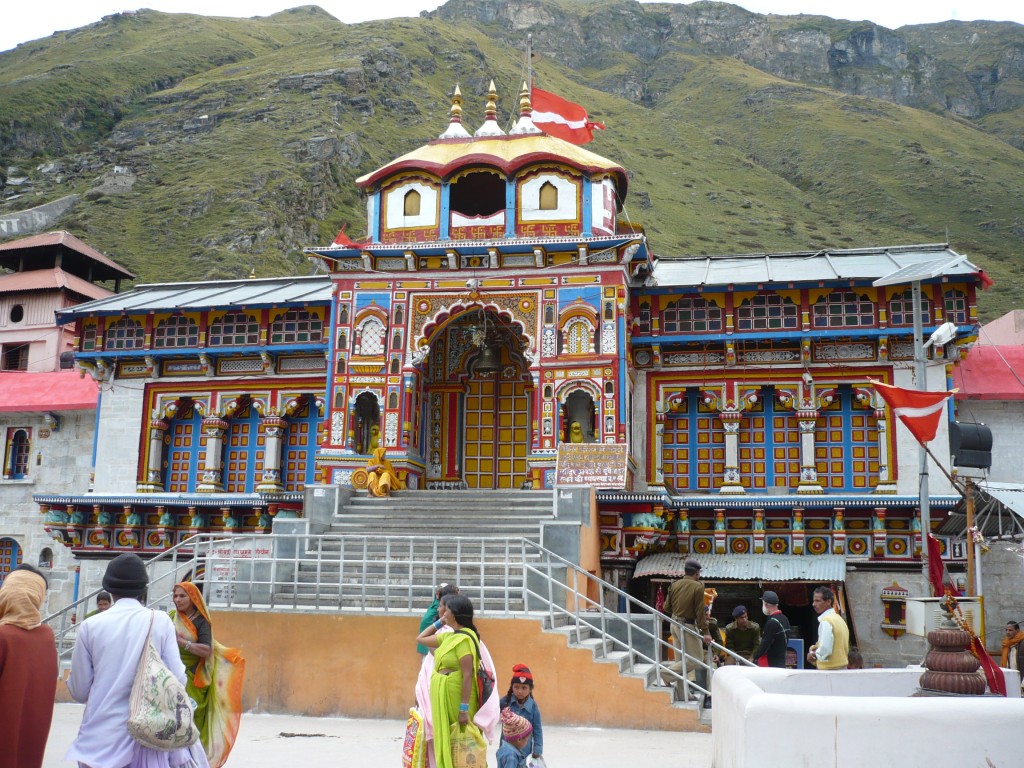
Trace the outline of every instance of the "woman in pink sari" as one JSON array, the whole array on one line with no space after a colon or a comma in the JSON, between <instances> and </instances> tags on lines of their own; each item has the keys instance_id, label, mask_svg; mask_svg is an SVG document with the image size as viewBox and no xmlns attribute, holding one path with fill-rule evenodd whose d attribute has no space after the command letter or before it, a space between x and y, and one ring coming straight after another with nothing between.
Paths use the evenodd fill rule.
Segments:
<instances>
[{"instance_id":1,"label":"woman in pink sari","mask_svg":"<svg viewBox=\"0 0 1024 768\"><path fill-rule=\"evenodd\" d=\"M188 693L196 702L194 720L211 767L218 768L226 761L237 735L241 713L241 694L244 675L245 662L238 649L228 648L214 641L209 613L201 594L196 586L189 582L175 584L172 597L175 607L170 613L175 628L181 659L186 668L186 686Z\"/></svg>"}]
</instances>

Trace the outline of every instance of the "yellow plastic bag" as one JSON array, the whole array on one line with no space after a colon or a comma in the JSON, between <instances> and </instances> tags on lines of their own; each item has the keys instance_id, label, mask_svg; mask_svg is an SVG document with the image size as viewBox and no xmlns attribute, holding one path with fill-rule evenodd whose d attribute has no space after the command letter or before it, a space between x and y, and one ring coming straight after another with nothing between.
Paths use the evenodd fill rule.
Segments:
<instances>
[{"instance_id":1,"label":"yellow plastic bag","mask_svg":"<svg viewBox=\"0 0 1024 768\"><path fill-rule=\"evenodd\" d=\"M486 760L487 742L480 730L476 725L471 722L463 726L456 722L452 727L450 737L450 744L453 768L486 768Z\"/></svg>"}]
</instances>

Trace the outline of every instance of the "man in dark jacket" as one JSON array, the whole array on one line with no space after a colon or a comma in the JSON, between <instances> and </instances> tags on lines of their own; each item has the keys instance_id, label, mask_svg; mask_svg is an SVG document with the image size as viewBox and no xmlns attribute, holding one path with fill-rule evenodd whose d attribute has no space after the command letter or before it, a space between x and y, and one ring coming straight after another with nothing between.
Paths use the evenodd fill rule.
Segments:
<instances>
[{"instance_id":1,"label":"man in dark jacket","mask_svg":"<svg viewBox=\"0 0 1024 768\"><path fill-rule=\"evenodd\" d=\"M760 643L752 658L755 663L763 656L767 657L767 663L769 667L786 668L786 651L791 627L788 619L778 607L779 601L778 595L773 591L765 591L762 598L762 609L767 618L762 631Z\"/></svg>"}]
</instances>

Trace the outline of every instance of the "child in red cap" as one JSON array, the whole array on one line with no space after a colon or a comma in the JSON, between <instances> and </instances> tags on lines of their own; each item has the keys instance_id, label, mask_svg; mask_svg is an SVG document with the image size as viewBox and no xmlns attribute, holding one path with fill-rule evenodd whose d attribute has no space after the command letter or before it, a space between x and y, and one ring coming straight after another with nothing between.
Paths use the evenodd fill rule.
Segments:
<instances>
[{"instance_id":1,"label":"child in red cap","mask_svg":"<svg viewBox=\"0 0 1024 768\"><path fill-rule=\"evenodd\" d=\"M530 724L532 733L522 749L524 755L531 755L536 759L542 757L543 747L543 737L540 708L533 696L534 680L530 670L525 664L516 664L512 671L512 679L507 693L500 701L500 706L502 710L508 709L513 713L522 717ZM503 730L503 741L510 741L505 735Z\"/></svg>"}]
</instances>

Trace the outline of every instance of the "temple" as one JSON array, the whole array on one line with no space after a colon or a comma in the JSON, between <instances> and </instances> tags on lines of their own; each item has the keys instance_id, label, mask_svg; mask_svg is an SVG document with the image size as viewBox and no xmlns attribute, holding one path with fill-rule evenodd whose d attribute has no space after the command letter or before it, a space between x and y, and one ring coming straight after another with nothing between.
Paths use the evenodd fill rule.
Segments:
<instances>
[{"instance_id":1,"label":"temple","mask_svg":"<svg viewBox=\"0 0 1024 768\"><path fill-rule=\"evenodd\" d=\"M438 138L357 180L366 201L366 237L306 249L323 274L310 277L145 285L58 312L58 323L75 326L77 366L101 384L94 487L69 494L36 493L48 529L76 553L158 552L199 531L267 531L275 517L301 515L307 485L347 485L380 446L407 489L554 489L562 445L591 445L595 456L622 456L621 471L596 494L603 577L654 604L687 555L701 557L704 577L732 602L753 601L764 583L779 584L786 605L808 612L812 586L862 579L864 609L852 621L881 617L880 588L919 578L922 541L916 442L895 423L869 381L946 391L960 356L977 337L976 291L988 281L981 269L943 244L714 256L656 255L643 230L623 217L630 179L623 166L542 132L533 123L525 83L509 131L500 128L492 83L480 127L472 133L464 124L462 94L455 88L449 122ZM874 288L874 282L912 264L923 268L921 318L926 335L945 322L956 325L954 340L928 348L927 381L915 381L911 283ZM960 500L948 480L933 475L930 521L937 527ZM951 538L942 538L948 559L960 562Z\"/></svg>"}]
</instances>

